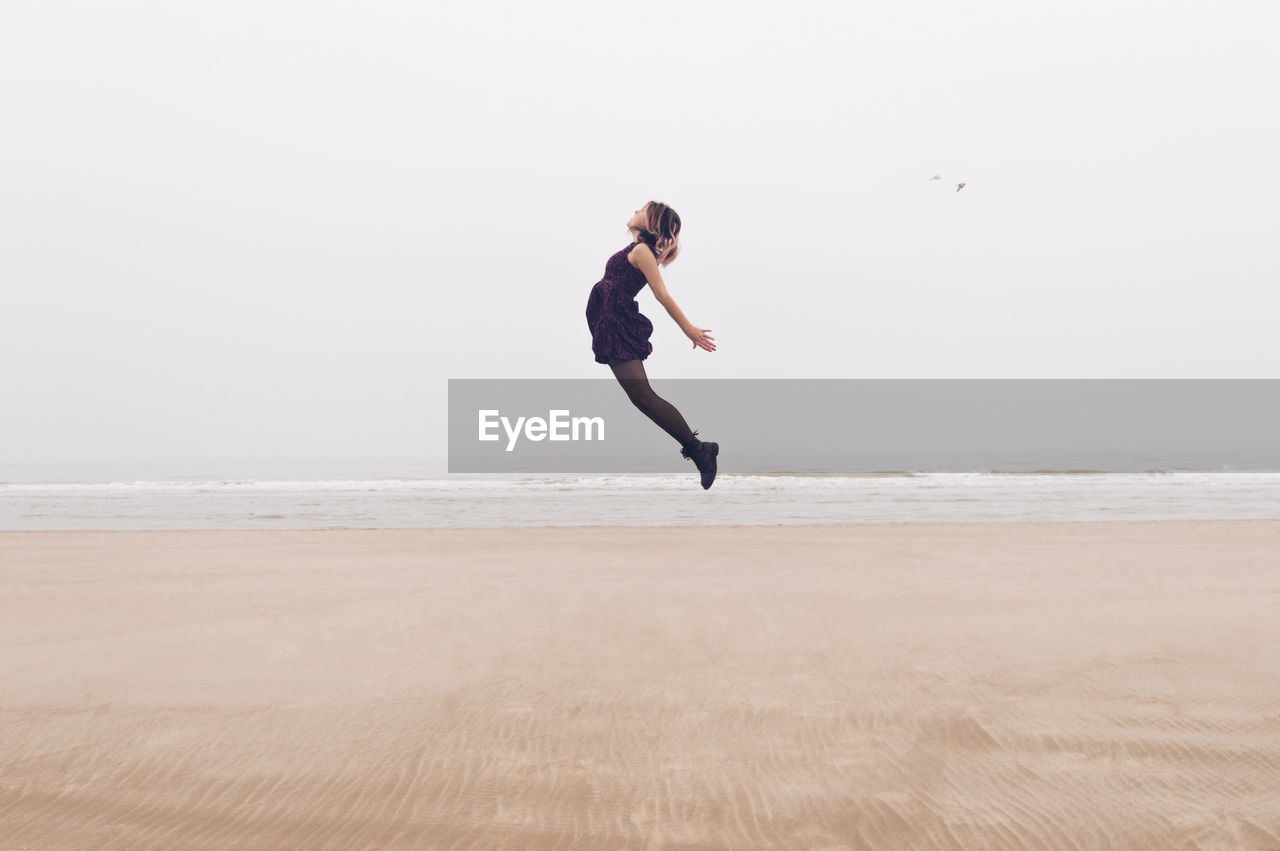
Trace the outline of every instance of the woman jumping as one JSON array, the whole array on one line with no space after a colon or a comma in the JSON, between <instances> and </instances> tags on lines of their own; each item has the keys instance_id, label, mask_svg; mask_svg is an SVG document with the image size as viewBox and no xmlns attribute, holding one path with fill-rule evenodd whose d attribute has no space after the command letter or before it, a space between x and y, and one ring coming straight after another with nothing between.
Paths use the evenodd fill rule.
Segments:
<instances>
[{"instance_id":1,"label":"woman jumping","mask_svg":"<svg viewBox=\"0 0 1280 851\"><path fill-rule=\"evenodd\" d=\"M693 460L700 474L702 488L709 488L716 477L718 443L700 441L677 409L655 393L649 385L643 362L654 350L649 338L654 326L640 311L635 297L647 282L656 298L695 346L713 352L716 347L708 329L699 328L690 323L667 291L657 266L670 264L679 253L680 216L666 204L652 200L641 207L626 224L634 240L607 260L604 277L591 289L586 312L596 362L609 365L633 404L681 444L681 457Z\"/></svg>"}]
</instances>

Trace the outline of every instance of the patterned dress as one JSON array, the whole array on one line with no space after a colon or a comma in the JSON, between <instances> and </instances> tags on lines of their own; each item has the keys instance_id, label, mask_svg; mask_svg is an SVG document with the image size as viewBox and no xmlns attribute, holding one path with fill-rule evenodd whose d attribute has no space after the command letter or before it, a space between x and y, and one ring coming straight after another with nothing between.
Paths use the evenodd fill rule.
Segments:
<instances>
[{"instance_id":1,"label":"patterned dress","mask_svg":"<svg viewBox=\"0 0 1280 851\"><path fill-rule=\"evenodd\" d=\"M652 322L639 311L639 304L634 298L647 283L644 273L629 263L627 257L639 242L633 242L613 255L606 262L604 277L593 286L587 303L586 318L592 337L592 349L597 363L606 364L611 360L644 360L652 353L653 347L649 339L654 329Z\"/></svg>"}]
</instances>

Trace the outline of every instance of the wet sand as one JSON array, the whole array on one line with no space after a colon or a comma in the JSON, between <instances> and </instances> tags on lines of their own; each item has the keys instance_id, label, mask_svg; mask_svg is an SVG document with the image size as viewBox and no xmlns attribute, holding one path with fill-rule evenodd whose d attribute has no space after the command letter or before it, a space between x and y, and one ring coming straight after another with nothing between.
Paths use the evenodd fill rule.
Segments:
<instances>
[{"instance_id":1,"label":"wet sand","mask_svg":"<svg viewBox=\"0 0 1280 851\"><path fill-rule=\"evenodd\" d=\"M0 533L0 849L762 848L1079 849L1280 848L1280 520L899 524L832 526Z\"/></svg>"}]
</instances>

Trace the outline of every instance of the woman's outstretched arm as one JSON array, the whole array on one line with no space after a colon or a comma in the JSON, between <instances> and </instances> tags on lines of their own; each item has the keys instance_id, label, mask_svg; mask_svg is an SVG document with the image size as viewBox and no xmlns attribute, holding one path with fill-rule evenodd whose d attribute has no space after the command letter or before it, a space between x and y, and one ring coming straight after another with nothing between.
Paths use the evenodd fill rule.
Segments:
<instances>
[{"instance_id":1,"label":"woman's outstretched arm","mask_svg":"<svg viewBox=\"0 0 1280 851\"><path fill-rule=\"evenodd\" d=\"M635 258L637 267L643 272L656 300L666 309L668 313L686 335L693 341L694 347L701 347L708 351L714 351L716 347L712 337L708 332L712 329L701 329L689 321L668 291L662 278L655 256L646 244L641 243L628 255Z\"/></svg>"}]
</instances>

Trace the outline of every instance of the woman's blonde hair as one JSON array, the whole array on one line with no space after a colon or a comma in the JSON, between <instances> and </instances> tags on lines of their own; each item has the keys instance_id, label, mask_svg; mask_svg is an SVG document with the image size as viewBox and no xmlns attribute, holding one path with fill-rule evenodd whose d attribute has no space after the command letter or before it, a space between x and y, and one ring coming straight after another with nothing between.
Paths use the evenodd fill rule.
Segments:
<instances>
[{"instance_id":1,"label":"woman's blonde hair","mask_svg":"<svg viewBox=\"0 0 1280 851\"><path fill-rule=\"evenodd\" d=\"M679 237L681 222L679 215L670 206L658 201L648 201L645 206L645 224L640 227L641 240L647 244L661 265L669 265L678 255L680 250Z\"/></svg>"}]
</instances>

